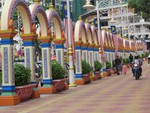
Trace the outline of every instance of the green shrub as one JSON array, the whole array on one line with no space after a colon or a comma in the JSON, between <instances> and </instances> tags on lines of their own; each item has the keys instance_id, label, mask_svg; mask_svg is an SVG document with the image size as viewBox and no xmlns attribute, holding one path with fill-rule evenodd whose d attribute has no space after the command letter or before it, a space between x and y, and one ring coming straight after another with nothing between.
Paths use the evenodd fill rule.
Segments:
<instances>
[{"instance_id":1,"label":"green shrub","mask_svg":"<svg viewBox=\"0 0 150 113\"><path fill-rule=\"evenodd\" d=\"M123 64L127 64L127 62L125 58L122 59L123 63Z\"/></svg>"},{"instance_id":2,"label":"green shrub","mask_svg":"<svg viewBox=\"0 0 150 113\"><path fill-rule=\"evenodd\" d=\"M102 67L102 63L101 63L98 61L94 61L95 71L100 71Z\"/></svg>"},{"instance_id":3,"label":"green shrub","mask_svg":"<svg viewBox=\"0 0 150 113\"><path fill-rule=\"evenodd\" d=\"M82 60L82 74L89 74L90 72L91 70L92 72L92 69L90 65L91 64L89 64L84 60Z\"/></svg>"},{"instance_id":4,"label":"green shrub","mask_svg":"<svg viewBox=\"0 0 150 113\"><path fill-rule=\"evenodd\" d=\"M2 71L0 71L0 84L2 84Z\"/></svg>"},{"instance_id":5,"label":"green shrub","mask_svg":"<svg viewBox=\"0 0 150 113\"><path fill-rule=\"evenodd\" d=\"M62 67L56 60L52 60L51 62L52 68L52 77L55 81L57 79L61 79L65 78L66 71L65 68Z\"/></svg>"},{"instance_id":6,"label":"green shrub","mask_svg":"<svg viewBox=\"0 0 150 113\"><path fill-rule=\"evenodd\" d=\"M15 85L18 86L26 85L30 83L30 79L31 73L30 69L24 67L23 65L19 64L15 64L14 67L14 71L15 81Z\"/></svg>"},{"instance_id":7,"label":"green shrub","mask_svg":"<svg viewBox=\"0 0 150 113\"><path fill-rule=\"evenodd\" d=\"M112 62L113 67L116 67L116 64L114 59Z\"/></svg>"},{"instance_id":8,"label":"green shrub","mask_svg":"<svg viewBox=\"0 0 150 113\"><path fill-rule=\"evenodd\" d=\"M106 69L110 69L111 67L111 63L108 61L106 61Z\"/></svg>"},{"instance_id":9,"label":"green shrub","mask_svg":"<svg viewBox=\"0 0 150 113\"><path fill-rule=\"evenodd\" d=\"M126 63L129 64L130 63L130 59L128 58L126 58Z\"/></svg>"}]
</instances>

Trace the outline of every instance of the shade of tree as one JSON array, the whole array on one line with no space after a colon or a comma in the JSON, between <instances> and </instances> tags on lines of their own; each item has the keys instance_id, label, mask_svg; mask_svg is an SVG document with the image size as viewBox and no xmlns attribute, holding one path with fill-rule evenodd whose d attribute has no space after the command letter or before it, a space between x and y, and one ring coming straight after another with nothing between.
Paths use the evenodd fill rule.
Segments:
<instances>
[{"instance_id":1,"label":"shade of tree","mask_svg":"<svg viewBox=\"0 0 150 113\"><path fill-rule=\"evenodd\" d=\"M135 12L142 15L143 18L147 20L150 19L150 6L149 8L150 4L150 0L128 0L128 3L130 8L134 8Z\"/></svg>"}]
</instances>

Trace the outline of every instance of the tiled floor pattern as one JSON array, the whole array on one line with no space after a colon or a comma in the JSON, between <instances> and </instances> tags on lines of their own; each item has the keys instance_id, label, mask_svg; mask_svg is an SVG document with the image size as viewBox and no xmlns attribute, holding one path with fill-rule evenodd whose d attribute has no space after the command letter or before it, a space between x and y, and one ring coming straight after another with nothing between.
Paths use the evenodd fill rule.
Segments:
<instances>
[{"instance_id":1,"label":"tiled floor pattern","mask_svg":"<svg viewBox=\"0 0 150 113\"><path fill-rule=\"evenodd\" d=\"M119 76L115 75L101 79L101 80L94 81L90 84L82 86L79 86L75 88L71 88L68 90L57 94L53 94L45 96L43 96L39 99L32 100L30 101L24 102L16 106L9 107L5 108L6 107L0 107L0 113L150 113L150 67L147 67L146 64L143 67L143 77L141 77L141 79L137 81L133 78L131 74L131 70L128 71L127 75L123 75Z\"/></svg>"}]
</instances>

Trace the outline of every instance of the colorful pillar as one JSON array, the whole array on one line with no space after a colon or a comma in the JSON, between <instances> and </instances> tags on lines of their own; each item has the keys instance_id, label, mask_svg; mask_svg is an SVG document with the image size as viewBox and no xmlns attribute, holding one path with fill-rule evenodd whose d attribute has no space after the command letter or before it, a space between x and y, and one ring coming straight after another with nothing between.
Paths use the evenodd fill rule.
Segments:
<instances>
[{"instance_id":1,"label":"colorful pillar","mask_svg":"<svg viewBox=\"0 0 150 113\"><path fill-rule=\"evenodd\" d=\"M42 68L43 72L43 87L40 88L40 93L43 94L51 94L55 92L55 89L53 85L52 84L53 79L52 78L51 62L51 52L50 45L51 39L47 37L41 38L41 36L39 40L43 43L41 44L42 50L42 63L43 67L42 65L43 70Z\"/></svg>"},{"instance_id":2,"label":"colorful pillar","mask_svg":"<svg viewBox=\"0 0 150 113\"><path fill-rule=\"evenodd\" d=\"M94 50L94 61L101 59L99 57L99 45L95 45Z\"/></svg>"},{"instance_id":3,"label":"colorful pillar","mask_svg":"<svg viewBox=\"0 0 150 113\"><path fill-rule=\"evenodd\" d=\"M1 42L2 62L2 92L0 98L0 105L4 105L6 106L19 104L20 103L20 99L18 95L15 92L15 82L14 73L13 52L13 47L14 43L13 38L16 34L16 32L14 31L0 31L0 37L2 38Z\"/></svg>"},{"instance_id":4,"label":"colorful pillar","mask_svg":"<svg viewBox=\"0 0 150 113\"><path fill-rule=\"evenodd\" d=\"M76 84L81 85L85 84L85 83L83 79L82 70L82 54L81 56L82 52L81 47L82 41L76 41L75 44L75 53L76 57L75 64L76 68L75 66L75 80Z\"/></svg>"},{"instance_id":5,"label":"colorful pillar","mask_svg":"<svg viewBox=\"0 0 150 113\"><path fill-rule=\"evenodd\" d=\"M30 69L31 71L31 83L35 83L36 82L35 79L35 46L34 41L37 37L37 35L35 34L22 34L21 37L23 38L24 44L24 49L25 63L25 67Z\"/></svg>"},{"instance_id":6,"label":"colorful pillar","mask_svg":"<svg viewBox=\"0 0 150 113\"><path fill-rule=\"evenodd\" d=\"M89 43L85 43L83 44L82 45L82 59L86 61L86 62L90 62L88 60L88 47Z\"/></svg>"},{"instance_id":7,"label":"colorful pillar","mask_svg":"<svg viewBox=\"0 0 150 113\"><path fill-rule=\"evenodd\" d=\"M95 44L90 44L88 47L88 51L89 55L88 53L89 59L89 63L92 67L94 72L94 48Z\"/></svg>"},{"instance_id":8,"label":"colorful pillar","mask_svg":"<svg viewBox=\"0 0 150 113\"><path fill-rule=\"evenodd\" d=\"M54 39L54 43L56 44L56 60L57 60L59 64L61 64L62 67L64 67L64 47L65 39Z\"/></svg>"}]
</instances>

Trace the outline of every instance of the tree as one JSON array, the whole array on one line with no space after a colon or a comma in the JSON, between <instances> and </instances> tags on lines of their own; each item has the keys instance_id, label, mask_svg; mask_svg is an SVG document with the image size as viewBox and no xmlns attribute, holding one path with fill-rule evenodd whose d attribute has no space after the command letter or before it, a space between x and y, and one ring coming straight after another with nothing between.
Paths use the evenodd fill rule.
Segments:
<instances>
[{"instance_id":1,"label":"tree","mask_svg":"<svg viewBox=\"0 0 150 113\"><path fill-rule=\"evenodd\" d=\"M141 14L143 18L147 20L148 19L150 19L150 6L149 8L150 4L150 0L128 0L128 3L130 8L134 8L136 13Z\"/></svg>"}]
</instances>

